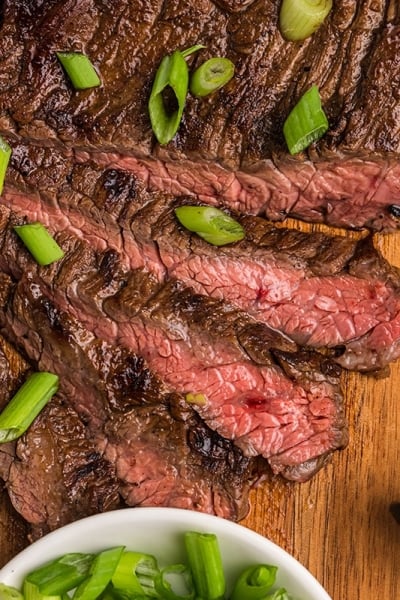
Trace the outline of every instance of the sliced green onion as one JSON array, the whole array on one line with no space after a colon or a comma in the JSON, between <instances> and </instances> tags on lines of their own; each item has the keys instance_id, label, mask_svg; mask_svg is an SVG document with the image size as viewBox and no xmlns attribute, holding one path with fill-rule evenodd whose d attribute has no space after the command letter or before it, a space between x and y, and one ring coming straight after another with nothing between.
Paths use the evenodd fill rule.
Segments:
<instances>
[{"instance_id":1,"label":"sliced green onion","mask_svg":"<svg viewBox=\"0 0 400 600\"><path fill-rule=\"evenodd\" d=\"M0 583L0 600L24 600L22 593L17 589L14 587L5 585Z\"/></svg>"},{"instance_id":2,"label":"sliced green onion","mask_svg":"<svg viewBox=\"0 0 400 600\"><path fill-rule=\"evenodd\" d=\"M221 556L218 540L215 534L191 531L186 533L184 537L189 566L191 570L197 597L203 600L223 600L225 593L226 585Z\"/></svg>"},{"instance_id":3,"label":"sliced green onion","mask_svg":"<svg viewBox=\"0 0 400 600\"><path fill-rule=\"evenodd\" d=\"M11 154L11 148L4 139L0 135L0 196L3 189L5 177L7 169Z\"/></svg>"},{"instance_id":4,"label":"sliced green onion","mask_svg":"<svg viewBox=\"0 0 400 600\"><path fill-rule=\"evenodd\" d=\"M116 592L111 584L108 584L108 585L102 593L101 592L100 599L103 600L120 600L120 598ZM136 600L136 596L135 595L135 600ZM64 599L68 600L68 598Z\"/></svg>"},{"instance_id":5,"label":"sliced green onion","mask_svg":"<svg viewBox=\"0 0 400 600\"><path fill-rule=\"evenodd\" d=\"M185 398L186 402L200 406L204 406L207 402L206 396L204 394L200 393L186 393Z\"/></svg>"},{"instance_id":6,"label":"sliced green onion","mask_svg":"<svg viewBox=\"0 0 400 600\"><path fill-rule=\"evenodd\" d=\"M94 558L94 554L70 553L46 564L30 573L26 577L27 581L37 586L41 594L45 596L61 595L73 589L83 581L87 577Z\"/></svg>"},{"instance_id":7,"label":"sliced green onion","mask_svg":"<svg viewBox=\"0 0 400 600\"><path fill-rule=\"evenodd\" d=\"M130 598L138 596L157 597L158 595L155 590L155 578L159 572L156 559L151 555L130 551L126 551L122 555L115 571L112 577L111 582L118 596L122 598Z\"/></svg>"},{"instance_id":8,"label":"sliced green onion","mask_svg":"<svg viewBox=\"0 0 400 600\"><path fill-rule=\"evenodd\" d=\"M73 600L96 600L99 595L104 591L111 580L122 554L124 550L124 545L106 550L96 555L90 569L89 577L84 580L76 589L73 595Z\"/></svg>"},{"instance_id":9,"label":"sliced green onion","mask_svg":"<svg viewBox=\"0 0 400 600\"><path fill-rule=\"evenodd\" d=\"M310 36L317 30L327 17L332 7L332 0L283 0L281 6L279 18L279 24L281 32L284 38L290 41L300 41Z\"/></svg>"},{"instance_id":10,"label":"sliced green onion","mask_svg":"<svg viewBox=\"0 0 400 600\"><path fill-rule=\"evenodd\" d=\"M96 71L89 58L85 54L74 52L56 52L57 57L63 67L73 86L77 90L90 89L88 88L98 87L101 83L100 79Z\"/></svg>"},{"instance_id":11,"label":"sliced green onion","mask_svg":"<svg viewBox=\"0 0 400 600\"><path fill-rule=\"evenodd\" d=\"M164 567L155 578L155 589L163 600L192 600L195 596L195 590L192 579L191 572L186 565L180 564Z\"/></svg>"},{"instance_id":12,"label":"sliced green onion","mask_svg":"<svg viewBox=\"0 0 400 600\"><path fill-rule=\"evenodd\" d=\"M179 127L185 105L188 87L188 83L189 77L187 64L181 52L176 50L172 55L165 56L162 61L157 71L152 88L148 106L150 119L153 131L160 144L167 144L175 135ZM169 100L173 105L170 110L166 106L164 94L171 93L173 97Z\"/></svg>"},{"instance_id":13,"label":"sliced green onion","mask_svg":"<svg viewBox=\"0 0 400 600\"><path fill-rule=\"evenodd\" d=\"M296 154L307 148L310 144L319 139L325 134L329 127L327 118L322 108L320 94L317 86L313 85L309 90L305 92L288 116L283 127L283 132L289 151L292 155Z\"/></svg>"},{"instance_id":14,"label":"sliced green onion","mask_svg":"<svg viewBox=\"0 0 400 600\"><path fill-rule=\"evenodd\" d=\"M25 579L23 586L23 594L24 600L63 600L62 596L58 595L48 596L42 595L37 585L28 581Z\"/></svg>"},{"instance_id":15,"label":"sliced green onion","mask_svg":"<svg viewBox=\"0 0 400 600\"><path fill-rule=\"evenodd\" d=\"M220 246L241 240L246 236L243 228L238 222L221 210L214 207L204 206L182 206L175 209L176 216L181 224L190 231L194 232L209 243L218 246Z\"/></svg>"},{"instance_id":16,"label":"sliced green onion","mask_svg":"<svg viewBox=\"0 0 400 600\"><path fill-rule=\"evenodd\" d=\"M207 47L201 44L197 44L188 48L185 50L181 51L182 56L185 58L198 51Z\"/></svg>"},{"instance_id":17,"label":"sliced green onion","mask_svg":"<svg viewBox=\"0 0 400 600\"><path fill-rule=\"evenodd\" d=\"M260 564L252 566L244 570L239 576L235 582L230 600L264 600L267 594L275 583L277 568L276 566Z\"/></svg>"},{"instance_id":18,"label":"sliced green onion","mask_svg":"<svg viewBox=\"0 0 400 600\"><path fill-rule=\"evenodd\" d=\"M122 590L116 589L110 584L100 596L100 600L149 600L149 597L144 594L139 594L129 595ZM67 600L69 599L64 599Z\"/></svg>"},{"instance_id":19,"label":"sliced green onion","mask_svg":"<svg viewBox=\"0 0 400 600\"><path fill-rule=\"evenodd\" d=\"M47 372L32 373L9 402L0 415L0 443L4 443L18 438L26 431L43 408L57 391L59 380L58 376Z\"/></svg>"},{"instance_id":20,"label":"sliced green onion","mask_svg":"<svg viewBox=\"0 0 400 600\"><path fill-rule=\"evenodd\" d=\"M64 252L44 226L38 222L21 225L13 227L15 231L21 239L38 264L43 266L48 265L60 259L64 256Z\"/></svg>"},{"instance_id":21,"label":"sliced green onion","mask_svg":"<svg viewBox=\"0 0 400 600\"><path fill-rule=\"evenodd\" d=\"M287 592L285 588L281 588L272 593L267 595L264 600L291 600L291 598Z\"/></svg>"},{"instance_id":22,"label":"sliced green onion","mask_svg":"<svg viewBox=\"0 0 400 600\"><path fill-rule=\"evenodd\" d=\"M222 87L231 80L234 74L235 67L232 61L226 58L215 57L206 61L195 70L190 79L190 90L192 94L198 97L202 97L211 94Z\"/></svg>"}]
</instances>

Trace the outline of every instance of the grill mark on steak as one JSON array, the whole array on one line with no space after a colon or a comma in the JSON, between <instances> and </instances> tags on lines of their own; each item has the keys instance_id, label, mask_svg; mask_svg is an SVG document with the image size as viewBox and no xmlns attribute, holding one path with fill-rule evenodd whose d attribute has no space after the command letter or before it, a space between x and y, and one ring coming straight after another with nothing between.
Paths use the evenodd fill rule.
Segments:
<instances>
[{"instance_id":1,"label":"grill mark on steak","mask_svg":"<svg viewBox=\"0 0 400 600\"><path fill-rule=\"evenodd\" d=\"M92 164L78 164L58 157L52 151L41 151L36 158L36 168L21 180L20 165L26 155L30 163L34 164L33 148L19 145L9 173L15 190L4 193L4 201L22 215L77 234L98 249L110 248L117 250L125 265L134 268L143 267L151 271L162 281L167 277L180 279L199 293L225 300L302 344L318 348L329 347L336 362L349 369L378 372L400 355L398 319L400 277L398 272L374 249L372 236L356 241L345 237L277 228L259 217L239 216L247 234L246 240L238 244L216 249L178 225L173 212L173 207L191 200L146 192L138 181L129 173L112 169L103 171ZM105 255L103 269L107 269L107 260L112 260L112 251ZM55 166L48 178L50 154Z\"/></svg>"},{"instance_id":2,"label":"grill mark on steak","mask_svg":"<svg viewBox=\"0 0 400 600\"><path fill-rule=\"evenodd\" d=\"M278 4L274 1L241 3L180 0L172 6L161 5L157 0L150 2L120 0L112 5L89 0L78 11L73 0L48 3L5 0L0 36L0 130L13 146L18 138L49 146L64 146L95 155L97 161L132 171L146 180L150 186L178 193L197 195L205 201L218 202L243 212L264 213L271 219L282 220L287 214L309 220L356 228L365 226L381 230L398 228L398 221L391 215L390 206L399 202L399 138L397 124L397 92L399 75L400 13L394 3L367 1L358 6L347 0L338 0L322 28L301 44L286 43L278 29ZM155 72L163 56L178 48L185 48L200 42L207 48L188 59L193 68L211 56L227 56L237 65L234 79L216 94L200 100L188 95L183 121L177 135L167 147L160 148L154 143L147 111L147 102ZM282 134L283 121L301 94L315 82L319 87L330 125L329 132L304 154L290 158ZM54 53L61 48L84 51L102 74L102 87L76 94L66 79Z\"/></svg>"},{"instance_id":3,"label":"grill mark on steak","mask_svg":"<svg viewBox=\"0 0 400 600\"><path fill-rule=\"evenodd\" d=\"M268 473L266 460L246 458L229 440L224 440L206 426L191 408L175 394L169 394L155 376L146 369L141 358L97 340L89 333L83 331L79 323L54 306L51 311L62 326L54 330L48 300L32 280L24 278L16 284L10 283L8 302L1 310L1 326L8 338L34 360L38 368L54 371L60 375L60 392L65 408L62 419L54 421L54 402L18 443L17 449L22 448L7 473L2 469L0 475L6 480L12 500L25 519L34 524L35 536L78 517L107 509L104 504L94 503L86 481L99 478L99 487L105 479L114 499L119 493L128 505L158 505L191 508L237 520L243 518L248 510L248 492L255 481ZM65 419L68 428L71 420L65 411L79 415L79 420L86 433L84 439L60 428ZM82 505L78 513L69 502L62 509L64 484L72 501L81 487ZM41 351L38 357L24 331L34 329L41 340ZM37 482L28 495L24 493L24 477ZM84 450L83 458L79 459L72 447L77 440ZM46 490L42 486L39 474L45 465L47 471ZM51 494L46 494L53 478L57 479ZM28 501L32 492L36 497L35 503ZM55 459L56 465L53 470L47 468ZM57 485L59 469L64 474ZM136 361L134 374L129 365ZM65 472L65 465L70 465L70 471ZM205 457L204 448L211 449ZM68 446L68 434L73 438Z\"/></svg>"},{"instance_id":4,"label":"grill mark on steak","mask_svg":"<svg viewBox=\"0 0 400 600\"><path fill-rule=\"evenodd\" d=\"M63 236L62 246L68 251L65 259L45 270L40 270L40 277L32 280L31 289L81 321L98 339L124 347L143 356L151 369L163 379L170 389L185 393L204 394L206 403L194 407L212 429L235 441L247 456L261 454L266 457L275 472L281 472L321 456L346 443L337 372L321 371L322 357L312 355L312 367L306 363L307 352L296 357L293 344L276 332L270 332L274 350L291 351L290 359L293 365L290 378L285 375L271 353L267 360L259 355L260 364L256 365L244 351L247 344L252 345L252 336L246 339L245 328L253 322L249 316L233 309L223 302L195 294L174 280L160 285L151 275L136 270L132 274L116 269L115 286L106 281L104 289L93 298L93 278L101 279L96 270L103 257L71 237ZM20 262L21 251L15 239L5 235L1 256L7 255L7 261L0 261L2 270L12 269L14 276L20 278L23 272L36 273L37 269L26 255ZM78 265L77 256L86 256L85 269ZM87 277L90 283L90 295L85 288ZM287 359L282 353L278 359L281 364ZM142 293L146 288L149 292L147 297ZM27 346L32 354L31 341ZM138 281L141 288L137 294ZM252 352L257 351L253 343Z\"/></svg>"},{"instance_id":5,"label":"grill mark on steak","mask_svg":"<svg viewBox=\"0 0 400 600\"><path fill-rule=\"evenodd\" d=\"M128 505L173 506L211 512L236 520L243 518L248 510L248 490L254 482L267 472L267 463L261 463L259 459L247 459L233 444L214 433L196 416L195 412L176 398L169 407L160 405L138 407L133 413L116 415L113 421L106 424L105 431L108 439L107 454L116 466L118 475L122 481L121 493ZM210 449L206 456L198 447ZM196 446L193 442L194 436L200 441ZM219 452L212 451L217 445Z\"/></svg>"}]
</instances>

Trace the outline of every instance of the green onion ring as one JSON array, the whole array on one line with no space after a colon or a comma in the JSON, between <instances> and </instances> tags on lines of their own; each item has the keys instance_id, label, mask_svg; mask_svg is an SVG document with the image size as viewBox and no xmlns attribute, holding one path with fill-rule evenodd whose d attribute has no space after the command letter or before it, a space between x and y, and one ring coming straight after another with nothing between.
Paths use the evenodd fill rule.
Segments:
<instances>
[{"instance_id":1,"label":"green onion ring","mask_svg":"<svg viewBox=\"0 0 400 600\"><path fill-rule=\"evenodd\" d=\"M168 55L164 57L158 69L154 80L148 105L150 119L153 131L160 144L167 144L175 135L179 127L185 105L189 78L188 67L186 62L180 51L175 51L172 55ZM168 113L164 102L163 92L167 89L172 92L175 98L177 107L171 114Z\"/></svg>"},{"instance_id":2,"label":"green onion ring","mask_svg":"<svg viewBox=\"0 0 400 600\"><path fill-rule=\"evenodd\" d=\"M321 25L329 14L332 8L332 0L283 0L281 5L279 17L279 25L282 35L286 40L293 41L301 41L312 35Z\"/></svg>"},{"instance_id":3,"label":"green onion ring","mask_svg":"<svg viewBox=\"0 0 400 600\"><path fill-rule=\"evenodd\" d=\"M259 564L247 568L241 573L235 582L230 600L241 600L245 598L248 600L265 600L267 594L271 589L275 582L276 577L277 567L275 566L264 564Z\"/></svg>"},{"instance_id":4,"label":"green onion ring","mask_svg":"<svg viewBox=\"0 0 400 600\"><path fill-rule=\"evenodd\" d=\"M193 95L197 97L201 97L206 96L218 90L231 80L234 74L235 67L232 61L227 58L221 57L215 57L206 61L195 70L190 79L190 90Z\"/></svg>"}]
</instances>

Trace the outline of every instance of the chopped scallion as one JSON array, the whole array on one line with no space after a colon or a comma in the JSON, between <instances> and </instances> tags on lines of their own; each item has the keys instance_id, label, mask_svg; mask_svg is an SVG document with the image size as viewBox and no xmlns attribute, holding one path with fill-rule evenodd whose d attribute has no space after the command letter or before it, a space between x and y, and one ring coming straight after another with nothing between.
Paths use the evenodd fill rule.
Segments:
<instances>
[{"instance_id":1,"label":"chopped scallion","mask_svg":"<svg viewBox=\"0 0 400 600\"><path fill-rule=\"evenodd\" d=\"M40 593L45 596L61 595L75 588L87 577L94 558L94 554L70 553L59 558L44 565L28 574L26 580L38 587Z\"/></svg>"},{"instance_id":2,"label":"chopped scallion","mask_svg":"<svg viewBox=\"0 0 400 600\"><path fill-rule=\"evenodd\" d=\"M148 105L150 119L153 131L160 144L166 144L172 140L178 129L180 124L187 96L189 81L189 72L185 59L192 54L206 47L202 44L198 44L181 51L176 50L172 55L168 55L163 58L157 71L153 84Z\"/></svg>"},{"instance_id":3,"label":"chopped scallion","mask_svg":"<svg viewBox=\"0 0 400 600\"><path fill-rule=\"evenodd\" d=\"M124 545L106 550L96 555L90 569L89 577L84 580L76 589L73 595L73 600L96 600L101 593L105 590L111 579L117 567L119 561L124 550Z\"/></svg>"},{"instance_id":4,"label":"chopped scallion","mask_svg":"<svg viewBox=\"0 0 400 600\"><path fill-rule=\"evenodd\" d=\"M156 577L155 582L155 587L160 597L164 600L192 600L195 596L195 587L194 589L191 573L187 566L182 564L175 564L163 568Z\"/></svg>"},{"instance_id":5,"label":"chopped scallion","mask_svg":"<svg viewBox=\"0 0 400 600\"><path fill-rule=\"evenodd\" d=\"M98 87L101 83L100 79L96 71L89 58L85 54L74 52L56 52L57 57L62 65L72 84L75 89L78 90L88 89L94 87Z\"/></svg>"},{"instance_id":6,"label":"chopped scallion","mask_svg":"<svg viewBox=\"0 0 400 600\"><path fill-rule=\"evenodd\" d=\"M279 588L279 589L265 596L264 600L291 600L291 598L287 592L285 588Z\"/></svg>"},{"instance_id":7,"label":"chopped scallion","mask_svg":"<svg viewBox=\"0 0 400 600\"><path fill-rule=\"evenodd\" d=\"M23 585L23 594L24 600L63 600L63 598L59 595L46 596L41 593L37 585L28 581L25 578Z\"/></svg>"},{"instance_id":8,"label":"chopped scallion","mask_svg":"<svg viewBox=\"0 0 400 600\"><path fill-rule=\"evenodd\" d=\"M218 539L215 534L190 531L185 534L185 544L188 560L192 575L197 597L203 600L223 600L225 593L226 585Z\"/></svg>"},{"instance_id":9,"label":"chopped scallion","mask_svg":"<svg viewBox=\"0 0 400 600\"><path fill-rule=\"evenodd\" d=\"M247 600L264 600L274 584L275 583L277 568L276 566L260 564L245 569L238 577L234 585L230 600L243 600L244 598Z\"/></svg>"},{"instance_id":10,"label":"chopped scallion","mask_svg":"<svg viewBox=\"0 0 400 600\"><path fill-rule=\"evenodd\" d=\"M59 380L58 376L47 372L38 372L30 375L30 376L19 389L0 414L0 443L4 443L18 438L26 431L43 408L57 391Z\"/></svg>"},{"instance_id":11,"label":"chopped scallion","mask_svg":"<svg viewBox=\"0 0 400 600\"><path fill-rule=\"evenodd\" d=\"M156 597L155 586L155 578L159 571L156 559L151 555L130 551L125 551L122 555L111 580L114 589L119 598L130 598L138 596Z\"/></svg>"},{"instance_id":12,"label":"chopped scallion","mask_svg":"<svg viewBox=\"0 0 400 600\"><path fill-rule=\"evenodd\" d=\"M23 225L14 226L15 231L24 243L27 248L38 263L38 264L43 266L48 265L60 259L64 256L64 252L47 230L41 223L37 222Z\"/></svg>"},{"instance_id":13,"label":"chopped scallion","mask_svg":"<svg viewBox=\"0 0 400 600\"><path fill-rule=\"evenodd\" d=\"M320 94L317 86L313 85L309 90L305 92L288 116L283 127L283 132L289 151L292 155L296 154L307 148L310 144L319 139L325 134L329 127L327 118L322 108Z\"/></svg>"},{"instance_id":14,"label":"chopped scallion","mask_svg":"<svg viewBox=\"0 0 400 600\"><path fill-rule=\"evenodd\" d=\"M186 100L189 76L187 63L180 51L175 51L172 55L168 55L164 57L157 71L152 88L148 106L150 119L153 131L160 144L166 144L172 140L178 129L180 124Z\"/></svg>"},{"instance_id":15,"label":"chopped scallion","mask_svg":"<svg viewBox=\"0 0 400 600\"><path fill-rule=\"evenodd\" d=\"M281 6L279 18L279 23L281 32L284 38L290 41L298 41L303 40L310 36L317 30L327 17L332 7L332 0L283 0Z\"/></svg>"},{"instance_id":16,"label":"chopped scallion","mask_svg":"<svg viewBox=\"0 0 400 600\"><path fill-rule=\"evenodd\" d=\"M19 590L14 587L5 585L0 583L0 600L24 600L24 598L22 594Z\"/></svg>"},{"instance_id":17,"label":"chopped scallion","mask_svg":"<svg viewBox=\"0 0 400 600\"><path fill-rule=\"evenodd\" d=\"M205 46L201 44L197 44L188 48L185 50L181 51L182 56L185 58L198 51L205 48Z\"/></svg>"},{"instance_id":18,"label":"chopped scallion","mask_svg":"<svg viewBox=\"0 0 400 600\"><path fill-rule=\"evenodd\" d=\"M198 97L206 96L218 90L231 80L234 74L235 67L233 63L227 58L214 57L206 61L195 70L190 79L190 90L192 94Z\"/></svg>"},{"instance_id":19,"label":"chopped scallion","mask_svg":"<svg viewBox=\"0 0 400 600\"><path fill-rule=\"evenodd\" d=\"M220 246L238 241L244 238L245 234L244 230L238 222L221 210L214 207L204 206L182 206L175 209L176 216L181 224L190 231L194 232L210 244Z\"/></svg>"},{"instance_id":20,"label":"chopped scallion","mask_svg":"<svg viewBox=\"0 0 400 600\"><path fill-rule=\"evenodd\" d=\"M0 196L3 189L5 177L7 169L11 154L11 148L4 139L0 135Z\"/></svg>"},{"instance_id":21,"label":"chopped scallion","mask_svg":"<svg viewBox=\"0 0 400 600\"><path fill-rule=\"evenodd\" d=\"M204 394L200 393L186 393L185 398L186 402L190 404L195 404L199 406L204 406L207 402L206 397Z\"/></svg>"},{"instance_id":22,"label":"chopped scallion","mask_svg":"<svg viewBox=\"0 0 400 600\"><path fill-rule=\"evenodd\" d=\"M226 596L226 585L219 542L216 534L196 531L187 531L183 536L186 552L187 564L170 564L160 569L155 556L141 552L125 550L125 546L112 547L94 554L77 553L67 553L42 565L25 576L21 591L0 583L0 600L216 600L270 600L292 600L290 596L283 587L275 586L278 567L267 564L257 564L249 566L235 576L232 595Z\"/></svg>"}]
</instances>

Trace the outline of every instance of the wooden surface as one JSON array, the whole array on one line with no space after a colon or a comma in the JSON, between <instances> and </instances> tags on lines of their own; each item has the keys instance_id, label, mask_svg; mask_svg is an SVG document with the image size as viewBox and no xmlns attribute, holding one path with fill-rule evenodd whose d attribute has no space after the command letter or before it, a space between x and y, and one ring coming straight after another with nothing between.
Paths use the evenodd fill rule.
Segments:
<instances>
[{"instance_id":1,"label":"wooden surface","mask_svg":"<svg viewBox=\"0 0 400 600\"><path fill-rule=\"evenodd\" d=\"M252 498L252 510L244 524L278 543L293 555L312 572L335 600L371 600L376 597L400 599L400 528L389 510L392 503L400 501L400 362L391 366L390 377L379 380L353 373L346 373L344 379L345 404L351 439L347 448L335 454L331 464L308 483L297 485L279 485L272 492L266 487L256 490ZM400 233L389 236L376 236L375 244L392 264L400 267Z\"/></svg>"},{"instance_id":2,"label":"wooden surface","mask_svg":"<svg viewBox=\"0 0 400 600\"><path fill-rule=\"evenodd\" d=\"M272 487L264 484L251 495L252 509L243 524L270 538L291 553L313 573L335 600L367 600L378 598L394 600L400 598L400 527L389 511L391 503L400 500L400 363L392 365L390 378L378 380L355 374L346 374L344 378L346 412L350 431L350 442L346 449L335 454L332 462L311 481L304 484L277 483ZM24 527L11 511L5 492L0 495L0 566L6 562L26 544ZM400 266L400 235L377 237L377 245L391 262ZM24 367L17 364L16 369Z\"/></svg>"}]
</instances>

